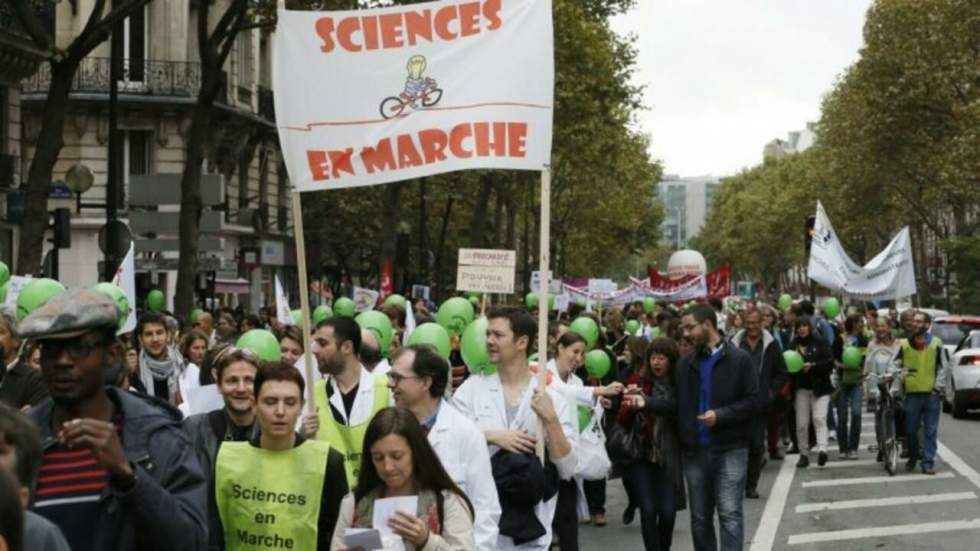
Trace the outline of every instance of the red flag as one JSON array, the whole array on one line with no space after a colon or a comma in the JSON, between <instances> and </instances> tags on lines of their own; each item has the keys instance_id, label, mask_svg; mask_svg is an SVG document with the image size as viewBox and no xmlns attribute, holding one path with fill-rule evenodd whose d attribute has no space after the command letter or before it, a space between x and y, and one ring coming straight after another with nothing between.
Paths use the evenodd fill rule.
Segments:
<instances>
[{"instance_id":1,"label":"red flag","mask_svg":"<svg viewBox=\"0 0 980 551\"><path fill-rule=\"evenodd\" d=\"M393 284L393 277L392 273L393 269L391 260L389 258L385 258L382 265L382 270L380 280L379 292L380 292L379 300L383 301L388 296L394 293Z\"/></svg>"}]
</instances>

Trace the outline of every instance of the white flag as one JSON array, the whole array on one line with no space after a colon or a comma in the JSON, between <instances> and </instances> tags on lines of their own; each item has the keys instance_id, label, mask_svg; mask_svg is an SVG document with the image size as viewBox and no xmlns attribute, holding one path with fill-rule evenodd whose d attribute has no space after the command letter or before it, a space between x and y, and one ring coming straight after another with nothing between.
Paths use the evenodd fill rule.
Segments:
<instances>
[{"instance_id":1,"label":"white flag","mask_svg":"<svg viewBox=\"0 0 980 551\"><path fill-rule=\"evenodd\" d=\"M289 325L293 323L291 316L288 299L278 276L277 274L274 281L275 285L276 315L279 322L284 325Z\"/></svg>"},{"instance_id":2,"label":"white flag","mask_svg":"<svg viewBox=\"0 0 980 551\"><path fill-rule=\"evenodd\" d=\"M129 309L125 324L117 331L117 335L133 331L136 327L135 304L136 306L135 281L135 248L134 243L131 243L129 250L118 268L114 277L112 283L123 289L127 296Z\"/></svg>"},{"instance_id":3,"label":"white flag","mask_svg":"<svg viewBox=\"0 0 980 551\"><path fill-rule=\"evenodd\" d=\"M880 300L904 298L916 294L916 286L913 257L908 227L902 228L885 249L863 266L859 266L845 252L820 202L818 202L808 268L809 277L827 288L850 296L867 300Z\"/></svg>"},{"instance_id":4,"label":"white flag","mask_svg":"<svg viewBox=\"0 0 980 551\"><path fill-rule=\"evenodd\" d=\"M410 336L416 327L416 320L414 314L414 308L411 300L407 300L406 304L405 329L402 338L402 344L407 345Z\"/></svg>"}]
</instances>

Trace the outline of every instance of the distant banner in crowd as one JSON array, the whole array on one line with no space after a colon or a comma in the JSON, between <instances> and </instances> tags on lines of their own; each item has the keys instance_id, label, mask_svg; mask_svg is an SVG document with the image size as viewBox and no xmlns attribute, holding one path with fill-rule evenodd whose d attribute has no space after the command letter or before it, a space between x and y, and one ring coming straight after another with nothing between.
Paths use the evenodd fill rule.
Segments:
<instances>
[{"instance_id":1,"label":"distant banner in crowd","mask_svg":"<svg viewBox=\"0 0 980 551\"><path fill-rule=\"evenodd\" d=\"M882 300L903 298L916 294L913 254L908 227L902 228L885 249L863 266L858 265L845 252L822 205L818 202L808 267L808 274L810 278L829 289L857 298L868 300Z\"/></svg>"},{"instance_id":2,"label":"distant banner in crowd","mask_svg":"<svg viewBox=\"0 0 980 551\"><path fill-rule=\"evenodd\" d=\"M278 322L284 325L288 325L292 323L292 319L288 299L278 275L275 275L274 279L275 289L276 311L276 315Z\"/></svg>"},{"instance_id":3,"label":"distant banner in crowd","mask_svg":"<svg viewBox=\"0 0 980 551\"><path fill-rule=\"evenodd\" d=\"M706 278L702 276L695 276L686 280L686 282L665 292L649 287L646 282L631 277L631 286L612 292L601 293L597 292L590 293L587 288L577 287L567 284L563 284L563 293L573 298L581 298L603 304L621 305L641 300L648 297L664 302L683 302L703 298L707 295Z\"/></svg>"},{"instance_id":4,"label":"distant banner in crowd","mask_svg":"<svg viewBox=\"0 0 980 551\"><path fill-rule=\"evenodd\" d=\"M380 296L380 292L371 289L354 286L353 289L353 300L355 307L355 312L359 313L373 309L378 303Z\"/></svg>"},{"instance_id":5,"label":"distant banner in crowd","mask_svg":"<svg viewBox=\"0 0 980 551\"><path fill-rule=\"evenodd\" d=\"M541 170L550 162L554 77L552 13L551 0L445 0L385 8L328 12L279 10L275 37L274 98L280 140L291 180L300 192L379 184L462 169L489 168Z\"/></svg>"},{"instance_id":6,"label":"distant banner in crowd","mask_svg":"<svg viewBox=\"0 0 980 551\"><path fill-rule=\"evenodd\" d=\"M135 245L131 242L127 253L117 270L112 283L123 289L127 296L129 309L126 320L122 327L116 332L120 335L131 332L136 328L137 317L135 314L136 297L135 272Z\"/></svg>"},{"instance_id":7,"label":"distant banner in crowd","mask_svg":"<svg viewBox=\"0 0 980 551\"><path fill-rule=\"evenodd\" d=\"M731 264L724 264L716 270L708 273L704 277L706 285L706 296L722 298L731 295ZM648 268L649 278L648 285L658 293L672 293L674 288L684 285L699 276L690 275L676 279L671 279L652 268Z\"/></svg>"}]
</instances>

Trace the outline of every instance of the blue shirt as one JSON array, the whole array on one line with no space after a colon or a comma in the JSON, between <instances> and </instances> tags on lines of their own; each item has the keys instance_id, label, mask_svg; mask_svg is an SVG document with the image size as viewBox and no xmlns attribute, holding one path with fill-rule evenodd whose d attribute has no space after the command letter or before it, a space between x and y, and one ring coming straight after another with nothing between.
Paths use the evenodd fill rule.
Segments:
<instances>
[{"instance_id":1,"label":"blue shirt","mask_svg":"<svg viewBox=\"0 0 980 551\"><path fill-rule=\"evenodd\" d=\"M706 357L699 360L699 397L698 416L703 415L706 411L711 410L712 384L712 378L713 370L720 358L721 354L722 346L720 346ZM711 429L702 420L698 424L698 442L703 447L711 447Z\"/></svg>"}]
</instances>

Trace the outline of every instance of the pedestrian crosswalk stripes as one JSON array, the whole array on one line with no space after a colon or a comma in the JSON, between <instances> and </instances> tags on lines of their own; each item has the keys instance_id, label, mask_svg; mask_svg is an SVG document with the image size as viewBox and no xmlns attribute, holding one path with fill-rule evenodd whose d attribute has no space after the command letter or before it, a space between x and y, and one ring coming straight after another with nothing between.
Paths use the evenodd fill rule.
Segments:
<instances>
[{"instance_id":1,"label":"pedestrian crosswalk stripes","mask_svg":"<svg viewBox=\"0 0 980 551\"><path fill-rule=\"evenodd\" d=\"M865 484L878 484L911 482L953 478L956 476L951 472L942 472L934 475L918 474L908 474L893 476L878 476L847 478L842 478L826 480L818 480L805 482L801 483L803 488L826 487Z\"/></svg>"},{"instance_id":2,"label":"pedestrian crosswalk stripes","mask_svg":"<svg viewBox=\"0 0 980 551\"><path fill-rule=\"evenodd\" d=\"M822 511L854 509L872 507L879 507L957 501L972 499L977 499L977 494L973 492L956 492L950 493L904 496L887 498L876 498L812 503L797 505L795 509L795 513L804 513Z\"/></svg>"},{"instance_id":3,"label":"pedestrian crosswalk stripes","mask_svg":"<svg viewBox=\"0 0 980 551\"><path fill-rule=\"evenodd\" d=\"M929 533L980 529L980 518L976 519L953 521L943 521L926 523L871 527L833 531L826 531L793 535L788 538L788 545L795 545L836 541L886 536L917 535Z\"/></svg>"},{"instance_id":4,"label":"pedestrian crosswalk stripes","mask_svg":"<svg viewBox=\"0 0 980 551\"><path fill-rule=\"evenodd\" d=\"M824 468L832 468L855 467L861 467L879 464L873 459L865 459L863 460L846 460L830 461L824 465ZM820 471L819 467L816 471Z\"/></svg>"}]
</instances>

